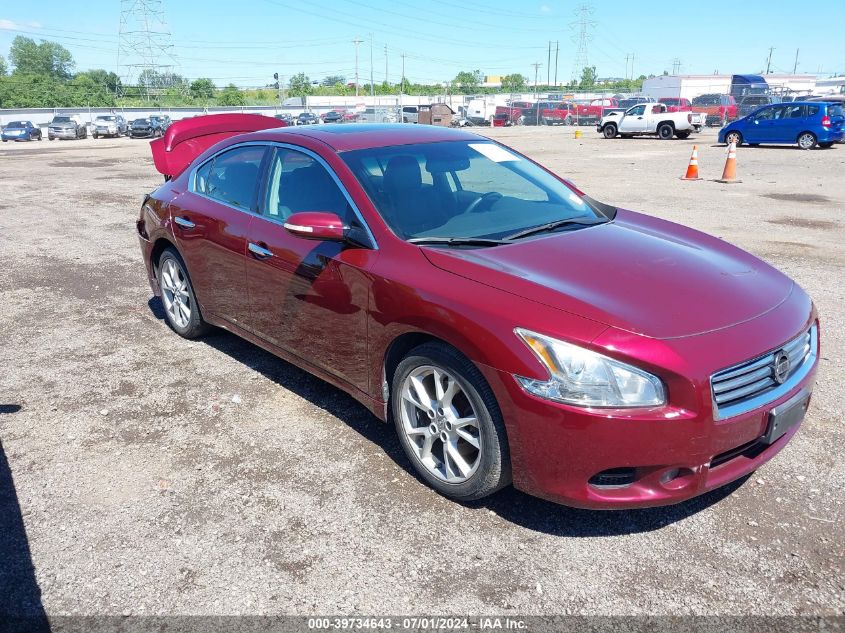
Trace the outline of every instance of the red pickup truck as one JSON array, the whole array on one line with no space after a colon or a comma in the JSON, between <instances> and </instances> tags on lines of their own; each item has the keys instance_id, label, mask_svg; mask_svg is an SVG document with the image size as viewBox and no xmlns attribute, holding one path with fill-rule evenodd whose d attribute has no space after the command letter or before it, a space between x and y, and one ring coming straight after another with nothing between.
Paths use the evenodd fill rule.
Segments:
<instances>
[{"instance_id":1,"label":"red pickup truck","mask_svg":"<svg viewBox=\"0 0 845 633\"><path fill-rule=\"evenodd\" d=\"M657 101L667 106L667 112L683 112L692 111L692 105L689 99L683 98L665 97L667 98L661 98Z\"/></svg>"},{"instance_id":2,"label":"red pickup truck","mask_svg":"<svg viewBox=\"0 0 845 633\"><path fill-rule=\"evenodd\" d=\"M618 109L620 108L618 99L612 98L602 98L593 100L588 103L577 103L575 107L576 121L579 124L594 124L601 120L607 110Z\"/></svg>"},{"instance_id":3,"label":"red pickup truck","mask_svg":"<svg viewBox=\"0 0 845 633\"><path fill-rule=\"evenodd\" d=\"M507 106L496 106L495 111L495 116L506 115L511 124L517 124L524 123L524 120L520 120L526 111L534 108L537 104L525 101L515 101Z\"/></svg>"},{"instance_id":4,"label":"red pickup truck","mask_svg":"<svg viewBox=\"0 0 845 633\"><path fill-rule=\"evenodd\" d=\"M705 114L705 121L706 125L711 126L718 125L723 126L739 117L737 102L733 96L725 94L703 94L692 99L692 111Z\"/></svg>"}]
</instances>

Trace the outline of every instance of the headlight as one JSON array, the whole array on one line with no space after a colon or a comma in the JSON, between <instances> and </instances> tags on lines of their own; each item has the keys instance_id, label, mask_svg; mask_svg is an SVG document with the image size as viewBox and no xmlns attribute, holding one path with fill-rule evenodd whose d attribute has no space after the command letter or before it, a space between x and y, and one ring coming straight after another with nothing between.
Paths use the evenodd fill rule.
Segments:
<instances>
[{"instance_id":1,"label":"headlight","mask_svg":"<svg viewBox=\"0 0 845 633\"><path fill-rule=\"evenodd\" d=\"M578 346L517 327L514 331L530 348L549 372L549 379L545 381L515 376L525 390L540 397L583 407L614 407L618 408L659 406L666 403L664 386L659 378L640 369Z\"/></svg>"}]
</instances>

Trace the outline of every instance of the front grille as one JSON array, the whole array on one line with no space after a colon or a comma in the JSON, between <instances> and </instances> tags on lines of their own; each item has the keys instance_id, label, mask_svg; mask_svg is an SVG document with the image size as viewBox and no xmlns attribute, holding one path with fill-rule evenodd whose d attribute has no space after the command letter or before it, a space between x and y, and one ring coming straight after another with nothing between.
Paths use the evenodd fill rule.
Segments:
<instances>
[{"instance_id":1,"label":"front grille","mask_svg":"<svg viewBox=\"0 0 845 633\"><path fill-rule=\"evenodd\" d=\"M810 329L782 346L761 356L718 372L711 377L712 395L718 419L744 412L778 398L808 373L815 359L817 333L815 324ZM776 364L783 361L783 353L789 360L789 370L776 378Z\"/></svg>"}]
</instances>

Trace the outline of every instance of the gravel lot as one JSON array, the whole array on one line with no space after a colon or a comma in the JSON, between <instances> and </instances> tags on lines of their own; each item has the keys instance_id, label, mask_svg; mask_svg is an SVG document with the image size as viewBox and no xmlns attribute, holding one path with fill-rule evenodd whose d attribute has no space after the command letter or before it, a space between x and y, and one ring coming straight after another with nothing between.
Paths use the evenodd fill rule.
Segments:
<instances>
[{"instance_id":1,"label":"gravel lot","mask_svg":"<svg viewBox=\"0 0 845 633\"><path fill-rule=\"evenodd\" d=\"M185 342L168 329L146 283L134 228L143 193L159 184L146 142L126 139L4 144L0 152L0 443L0 611L58 614L690 614L842 614L845 609L843 410L845 339L845 145L809 152L788 148L739 148L739 185L716 184L726 157L712 130L685 141L600 139L591 127L577 140L571 128L509 128L483 131L557 170L597 199L684 223L734 242L792 275L814 297L823 319L823 354L815 396L803 429L781 454L748 479L687 504L661 509L607 513L567 509L507 489L480 504L463 506L440 497L415 479L393 432L345 394L228 333L218 333L198 342ZM681 182L693 143L698 144L703 181Z\"/></svg>"}]
</instances>

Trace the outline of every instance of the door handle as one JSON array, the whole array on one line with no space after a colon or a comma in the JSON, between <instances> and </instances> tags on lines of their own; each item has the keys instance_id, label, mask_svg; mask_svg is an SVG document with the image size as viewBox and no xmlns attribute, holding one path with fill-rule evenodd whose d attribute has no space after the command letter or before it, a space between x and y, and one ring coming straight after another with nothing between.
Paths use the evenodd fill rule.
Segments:
<instances>
[{"instance_id":1,"label":"door handle","mask_svg":"<svg viewBox=\"0 0 845 633\"><path fill-rule=\"evenodd\" d=\"M273 256L273 252L252 242L248 242L248 250L252 253L257 257L261 259L269 258Z\"/></svg>"},{"instance_id":2,"label":"door handle","mask_svg":"<svg viewBox=\"0 0 845 633\"><path fill-rule=\"evenodd\" d=\"M186 229L190 229L195 228L196 224L184 217L178 216L174 218L174 222L179 226Z\"/></svg>"}]
</instances>

